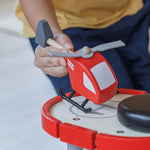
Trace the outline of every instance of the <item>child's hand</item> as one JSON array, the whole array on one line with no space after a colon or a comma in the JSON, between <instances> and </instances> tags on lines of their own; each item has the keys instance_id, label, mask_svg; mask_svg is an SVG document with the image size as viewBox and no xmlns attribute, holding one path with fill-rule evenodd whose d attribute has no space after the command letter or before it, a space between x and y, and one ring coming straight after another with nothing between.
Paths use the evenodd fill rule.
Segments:
<instances>
[{"instance_id":1,"label":"child's hand","mask_svg":"<svg viewBox=\"0 0 150 150\"><path fill-rule=\"evenodd\" d=\"M39 68L45 73L52 76L57 77L61 77L67 74L68 72L66 65L66 62L64 58L56 57L52 57L47 54L47 50L52 51L58 51L56 52L67 51L64 49L59 49L51 46L45 47L47 48L43 48L39 46L38 46L35 51L35 59L34 64ZM55 40L62 45L68 49L73 49L73 45L69 37L66 35L62 33L58 33L60 34L54 34L54 40Z\"/></svg>"}]
</instances>

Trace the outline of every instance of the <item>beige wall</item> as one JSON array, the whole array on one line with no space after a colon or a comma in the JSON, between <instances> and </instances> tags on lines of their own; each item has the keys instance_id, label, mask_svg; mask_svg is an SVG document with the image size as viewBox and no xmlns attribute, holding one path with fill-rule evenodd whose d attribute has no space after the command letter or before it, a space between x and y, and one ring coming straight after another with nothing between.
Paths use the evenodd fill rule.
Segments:
<instances>
[{"instance_id":1,"label":"beige wall","mask_svg":"<svg viewBox=\"0 0 150 150\"><path fill-rule=\"evenodd\" d=\"M8 16L12 14L14 12L15 6L17 0L0 0L0 17Z\"/></svg>"},{"instance_id":2,"label":"beige wall","mask_svg":"<svg viewBox=\"0 0 150 150\"><path fill-rule=\"evenodd\" d=\"M18 0L0 0L0 29L5 29L21 33L22 27L22 23L16 18L15 13L15 9L17 1Z\"/></svg>"}]
</instances>

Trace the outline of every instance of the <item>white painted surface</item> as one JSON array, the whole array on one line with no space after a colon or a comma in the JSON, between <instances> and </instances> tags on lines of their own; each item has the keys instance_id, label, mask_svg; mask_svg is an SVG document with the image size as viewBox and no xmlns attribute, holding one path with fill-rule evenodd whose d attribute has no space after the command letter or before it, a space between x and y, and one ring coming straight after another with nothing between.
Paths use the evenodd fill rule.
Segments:
<instances>
[{"instance_id":1,"label":"white painted surface","mask_svg":"<svg viewBox=\"0 0 150 150\"><path fill-rule=\"evenodd\" d=\"M132 96L133 95L123 94L118 94L115 96L110 100L101 105L97 105L91 102L91 101L87 103L86 108L90 107L94 110L92 112L86 113L85 113L73 106L71 104L64 100L56 104L50 109L50 113L56 118L64 123L68 123L82 127L98 131L98 133L103 133L111 135L121 136L128 137L150 137L150 133L144 133L135 131L128 128L124 126L118 121L117 116L117 107L120 101L121 101L125 98ZM76 102L78 102L82 103L85 98L82 96L78 96L73 98ZM119 133L116 131L122 131L125 133ZM72 119L74 118L79 118L76 120Z\"/></svg>"},{"instance_id":2,"label":"white painted surface","mask_svg":"<svg viewBox=\"0 0 150 150\"><path fill-rule=\"evenodd\" d=\"M110 86L111 85L115 82L115 79L110 69L106 63L107 62L102 62L98 64L92 68L91 67L91 72L92 72L101 90L103 90Z\"/></svg>"},{"instance_id":3,"label":"white painted surface","mask_svg":"<svg viewBox=\"0 0 150 150\"><path fill-rule=\"evenodd\" d=\"M96 92L92 83L89 79L87 75L83 72L83 85L88 89L95 94L96 94Z\"/></svg>"},{"instance_id":4,"label":"white painted surface","mask_svg":"<svg viewBox=\"0 0 150 150\"><path fill-rule=\"evenodd\" d=\"M67 61L69 62L67 63L70 68L74 71L74 64L68 59Z\"/></svg>"}]
</instances>

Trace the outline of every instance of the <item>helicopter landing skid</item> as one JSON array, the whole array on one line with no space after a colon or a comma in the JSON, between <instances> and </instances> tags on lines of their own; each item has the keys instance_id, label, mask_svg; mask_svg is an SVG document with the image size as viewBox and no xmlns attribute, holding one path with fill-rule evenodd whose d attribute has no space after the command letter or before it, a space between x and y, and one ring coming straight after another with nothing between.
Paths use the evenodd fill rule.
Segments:
<instances>
[{"instance_id":1,"label":"helicopter landing skid","mask_svg":"<svg viewBox=\"0 0 150 150\"><path fill-rule=\"evenodd\" d=\"M85 113L87 113L93 110L91 109L93 108L84 108L84 107L87 103L89 100L87 99L85 99L81 105L80 105L71 99L76 92L77 91L72 91L70 95L67 97L64 93L60 87L58 90L58 91L61 97L66 100L70 103L72 104L79 109Z\"/></svg>"}]
</instances>

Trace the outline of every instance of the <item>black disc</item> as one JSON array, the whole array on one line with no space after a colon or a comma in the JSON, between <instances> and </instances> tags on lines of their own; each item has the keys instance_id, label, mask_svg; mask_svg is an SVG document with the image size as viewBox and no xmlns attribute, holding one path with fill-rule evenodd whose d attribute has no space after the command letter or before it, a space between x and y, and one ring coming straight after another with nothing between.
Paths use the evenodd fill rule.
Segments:
<instances>
[{"instance_id":1,"label":"black disc","mask_svg":"<svg viewBox=\"0 0 150 150\"><path fill-rule=\"evenodd\" d=\"M150 132L150 95L146 94L148 95L139 95L130 97L123 100L118 106L118 110L117 112L119 121L124 125L132 129L139 131L146 132Z\"/></svg>"}]
</instances>

